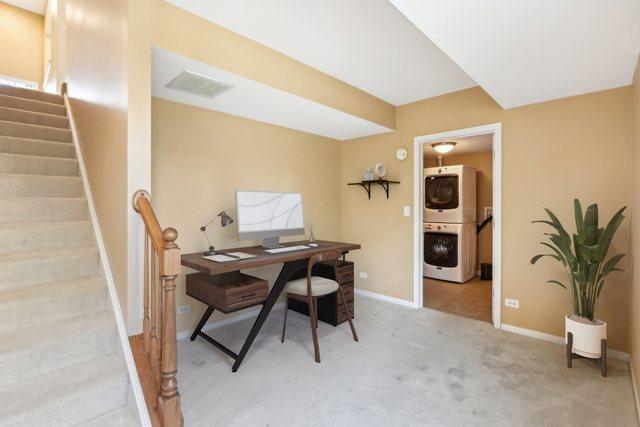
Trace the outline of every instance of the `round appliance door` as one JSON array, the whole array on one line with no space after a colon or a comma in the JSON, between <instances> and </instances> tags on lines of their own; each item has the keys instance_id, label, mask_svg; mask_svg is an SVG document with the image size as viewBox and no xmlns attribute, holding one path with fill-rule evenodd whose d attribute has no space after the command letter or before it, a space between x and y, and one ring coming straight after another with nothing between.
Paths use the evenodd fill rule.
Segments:
<instances>
[{"instance_id":1,"label":"round appliance door","mask_svg":"<svg viewBox=\"0 0 640 427\"><path fill-rule=\"evenodd\" d=\"M438 210L455 209L459 206L459 189L458 191L459 180L459 176L430 176L425 178L425 208Z\"/></svg>"},{"instance_id":2,"label":"round appliance door","mask_svg":"<svg viewBox=\"0 0 640 427\"><path fill-rule=\"evenodd\" d=\"M426 232L424 235L424 262L437 267L442 267L453 268L458 266L458 235L434 232Z\"/></svg>"}]
</instances>

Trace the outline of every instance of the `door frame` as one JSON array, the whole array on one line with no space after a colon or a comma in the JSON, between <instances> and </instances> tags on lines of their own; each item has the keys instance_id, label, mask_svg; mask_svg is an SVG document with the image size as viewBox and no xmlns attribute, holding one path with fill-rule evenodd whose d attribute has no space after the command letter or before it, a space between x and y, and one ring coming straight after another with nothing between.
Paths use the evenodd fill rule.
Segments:
<instances>
[{"instance_id":1,"label":"door frame","mask_svg":"<svg viewBox=\"0 0 640 427\"><path fill-rule=\"evenodd\" d=\"M502 225L501 202L501 193L502 185L501 181L502 161L501 123L494 123L485 125L414 137L414 171L413 175L414 197L413 270L413 285L414 307L423 308L423 264L422 260L423 236L423 171L424 167L423 150L424 145L443 140L461 138L485 134L491 134L493 138L492 145L493 160L492 164L493 178L492 186L493 212L492 261L493 265L492 298L492 317L494 327L499 329L501 325L501 231Z\"/></svg>"}]
</instances>

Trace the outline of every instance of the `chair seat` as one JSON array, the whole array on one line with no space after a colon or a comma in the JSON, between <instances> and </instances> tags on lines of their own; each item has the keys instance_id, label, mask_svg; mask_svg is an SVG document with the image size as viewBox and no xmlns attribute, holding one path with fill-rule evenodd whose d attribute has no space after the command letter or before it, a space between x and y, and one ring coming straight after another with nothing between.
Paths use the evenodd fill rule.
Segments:
<instances>
[{"instance_id":1,"label":"chair seat","mask_svg":"<svg viewBox=\"0 0 640 427\"><path fill-rule=\"evenodd\" d=\"M333 280L321 277L311 276L311 284L312 296L323 296L337 291L339 287L338 283ZM289 293L303 296L307 296L307 277L300 279L288 282L284 291Z\"/></svg>"}]
</instances>

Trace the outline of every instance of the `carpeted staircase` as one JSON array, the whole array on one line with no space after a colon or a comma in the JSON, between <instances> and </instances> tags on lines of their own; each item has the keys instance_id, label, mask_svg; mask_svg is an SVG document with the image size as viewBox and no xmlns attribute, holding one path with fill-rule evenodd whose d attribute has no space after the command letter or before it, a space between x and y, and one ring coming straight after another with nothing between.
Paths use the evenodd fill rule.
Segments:
<instances>
[{"instance_id":1,"label":"carpeted staircase","mask_svg":"<svg viewBox=\"0 0 640 427\"><path fill-rule=\"evenodd\" d=\"M36 91L0 85L0 419L0 426L83 425L125 426L138 424L127 370L95 242L63 97Z\"/></svg>"}]
</instances>

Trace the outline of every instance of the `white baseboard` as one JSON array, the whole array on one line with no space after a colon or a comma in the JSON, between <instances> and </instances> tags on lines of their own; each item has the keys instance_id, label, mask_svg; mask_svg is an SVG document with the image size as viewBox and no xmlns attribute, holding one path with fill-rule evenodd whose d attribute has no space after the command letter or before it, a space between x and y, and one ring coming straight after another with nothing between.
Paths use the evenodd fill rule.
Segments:
<instances>
[{"instance_id":1,"label":"white baseboard","mask_svg":"<svg viewBox=\"0 0 640 427\"><path fill-rule=\"evenodd\" d=\"M565 345L564 337L554 335L532 330L502 323L501 329L505 331L527 336L551 342L558 344ZM627 353L610 349L607 349L607 355L614 359L625 361L629 361L629 354Z\"/></svg>"},{"instance_id":2,"label":"white baseboard","mask_svg":"<svg viewBox=\"0 0 640 427\"><path fill-rule=\"evenodd\" d=\"M636 406L636 413L639 419L640 419L640 398L639 394L638 385L635 378L635 371L633 361L631 357L629 359L629 365L631 377L633 393L634 393L634 399Z\"/></svg>"},{"instance_id":3,"label":"white baseboard","mask_svg":"<svg viewBox=\"0 0 640 427\"><path fill-rule=\"evenodd\" d=\"M202 329L202 331L207 331L215 329L234 323L251 318L255 318L259 313L260 309L256 308L218 321L206 324ZM181 340L187 338L192 334L192 330L185 331L177 332L177 340ZM278 310L284 308L284 303L282 302L274 305L272 310Z\"/></svg>"},{"instance_id":4,"label":"white baseboard","mask_svg":"<svg viewBox=\"0 0 640 427\"><path fill-rule=\"evenodd\" d=\"M413 302L401 299L380 294L371 292L360 289L355 289L355 294L367 297L384 301L404 306L412 308L416 308Z\"/></svg>"}]
</instances>

